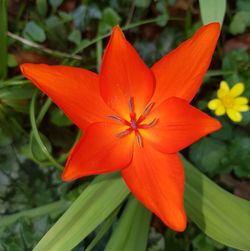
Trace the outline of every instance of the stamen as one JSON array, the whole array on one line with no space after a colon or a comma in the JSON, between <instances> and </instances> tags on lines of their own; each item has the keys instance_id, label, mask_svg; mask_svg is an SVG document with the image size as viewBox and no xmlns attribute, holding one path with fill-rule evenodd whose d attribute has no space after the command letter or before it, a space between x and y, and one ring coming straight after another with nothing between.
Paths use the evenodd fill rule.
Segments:
<instances>
[{"instance_id":1,"label":"stamen","mask_svg":"<svg viewBox=\"0 0 250 251\"><path fill-rule=\"evenodd\" d=\"M121 123L129 126L130 124L128 121L116 115L108 115L107 117L117 122L120 122Z\"/></svg>"},{"instance_id":2,"label":"stamen","mask_svg":"<svg viewBox=\"0 0 250 251\"><path fill-rule=\"evenodd\" d=\"M128 106L130 118L129 120L126 120L116 115L109 115L108 118L127 126L129 127L125 130L115 135L119 138L125 137L134 131L136 140L139 147L143 147L143 139L141 134L140 133L139 129L147 129L152 127L155 126L158 121L158 119L154 118L151 122L142 124L142 121L144 121L153 108L154 104L153 102L148 104L139 118L139 119L136 118L137 116L135 112L135 108L134 99L133 97L130 97L128 101Z\"/></svg>"},{"instance_id":3,"label":"stamen","mask_svg":"<svg viewBox=\"0 0 250 251\"><path fill-rule=\"evenodd\" d=\"M133 130L132 128L129 128L124 131L117 134L115 135L120 138L121 138L130 134Z\"/></svg>"},{"instance_id":4,"label":"stamen","mask_svg":"<svg viewBox=\"0 0 250 251\"><path fill-rule=\"evenodd\" d=\"M150 103L149 103L145 109L143 113L144 116L147 116L149 114L152 109L154 105L154 102Z\"/></svg>"},{"instance_id":5,"label":"stamen","mask_svg":"<svg viewBox=\"0 0 250 251\"><path fill-rule=\"evenodd\" d=\"M140 123L144 120L145 120L146 116L149 114L153 107L155 103L153 102L151 103L149 103L145 109L143 113L139 118L137 122Z\"/></svg>"},{"instance_id":6,"label":"stamen","mask_svg":"<svg viewBox=\"0 0 250 251\"><path fill-rule=\"evenodd\" d=\"M154 119L150 122L147 124L142 124L138 126L138 128L145 129L151 128L152 127L156 125L158 121L158 119L154 118L156 119Z\"/></svg>"},{"instance_id":7,"label":"stamen","mask_svg":"<svg viewBox=\"0 0 250 251\"><path fill-rule=\"evenodd\" d=\"M139 147L143 147L143 142L142 137L139 131L137 130L135 130L135 134L137 143Z\"/></svg>"},{"instance_id":8,"label":"stamen","mask_svg":"<svg viewBox=\"0 0 250 251\"><path fill-rule=\"evenodd\" d=\"M132 97L130 97L128 103L128 105L130 113L134 113L134 98Z\"/></svg>"}]
</instances>

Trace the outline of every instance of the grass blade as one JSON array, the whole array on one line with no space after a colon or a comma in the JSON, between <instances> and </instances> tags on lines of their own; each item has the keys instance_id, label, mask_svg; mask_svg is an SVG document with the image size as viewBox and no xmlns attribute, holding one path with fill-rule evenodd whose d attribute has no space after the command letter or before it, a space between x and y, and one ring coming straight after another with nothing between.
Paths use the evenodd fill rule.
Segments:
<instances>
[{"instance_id":1,"label":"grass blade","mask_svg":"<svg viewBox=\"0 0 250 251\"><path fill-rule=\"evenodd\" d=\"M203 24L207 24L213 22L220 22L221 25L221 27L223 22L226 10L226 0L199 0L201 13Z\"/></svg>"},{"instance_id":2,"label":"grass blade","mask_svg":"<svg viewBox=\"0 0 250 251\"><path fill-rule=\"evenodd\" d=\"M0 217L0 228L3 228L9 225L14 223L21 218L25 217L28 218L33 218L45 215L48 215L61 212L65 210L68 206L69 203L67 201L61 200L60 201L54 202L47 205L22 211L14 214Z\"/></svg>"},{"instance_id":3,"label":"grass blade","mask_svg":"<svg viewBox=\"0 0 250 251\"><path fill-rule=\"evenodd\" d=\"M221 243L234 248L247 251L250 250L250 219L249 215L250 209L250 202L233 195L221 188L195 168L188 161L183 158L183 162L185 167L186 180L185 193L185 207L189 218L205 233L210 237Z\"/></svg>"},{"instance_id":4,"label":"grass blade","mask_svg":"<svg viewBox=\"0 0 250 251\"><path fill-rule=\"evenodd\" d=\"M0 0L0 79L2 79L6 78L7 74L7 60L8 62L7 55L7 35L6 37L7 29L7 1L5 0Z\"/></svg>"},{"instance_id":5,"label":"grass blade","mask_svg":"<svg viewBox=\"0 0 250 251\"><path fill-rule=\"evenodd\" d=\"M83 239L87 236L102 222L122 203L129 193L129 191L121 178L119 173L109 173L111 174L101 175L94 179L91 183L52 228L47 233L37 245L34 249L34 251L67 251L72 249Z\"/></svg>"},{"instance_id":6,"label":"grass blade","mask_svg":"<svg viewBox=\"0 0 250 251\"><path fill-rule=\"evenodd\" d=\"M129 250L144 251L146 250L149 229L149 225L151 217L151 213L133 196L131 196L121 218L114 232L105 249L105 251Z\"/></svg>"}]
</instances>

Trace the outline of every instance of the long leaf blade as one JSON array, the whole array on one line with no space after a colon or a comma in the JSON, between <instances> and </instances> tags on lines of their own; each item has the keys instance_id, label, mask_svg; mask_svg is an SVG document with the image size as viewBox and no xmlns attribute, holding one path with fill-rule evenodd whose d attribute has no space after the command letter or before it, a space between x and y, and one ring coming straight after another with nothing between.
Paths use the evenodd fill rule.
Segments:
<instances>
[{"instance_id":1,"label":"long leaf blade","mask_svg":"<svg viewBox=\"0 0 250 251\"><path fill-rule=\"evenodd\" d=\"M242 250L250 250L250 202L233 195L221 188L192 166L191 163L183 158L183 162L185 167L186 178L185 195L185 207L189 218L205 233L210 237L228 246Z\"/></svg>"},{"instance_id":2,"label":"long leaf blade","mask_svg":"<svg viewBox=\"0 0 250 251\"><path fill-rule=\"evenodd\" d=\"M114 232L105 249L105 251L129 250L144 251L146 250L148 231L149 233L149 223L151 218L151 214L135 197L131 196L121 218Z\"/></svg>"},{"instance_id":3,"label":"long leaf blade","mask_svg":"<svg viewBox=\"0 0 250 251\"><path fill-rule=\"evenodd\" d=\"M0 0L0 79L4 79L6 77L7 73L7 32L7 1L5 0Z\"/></svg>"},{"instance_id":4,"label":"long leaf blade","mask_svg":"<svg viewBox=\"0 0 250 251\"><path fill-rule=\"evenodd\" d=\"M47 233L37 245L34 249L34 251L67 251L73 248L90 233L114 211L121 202L126 198L129 193L129 191L123 181L117 173L113 173L105 175L98 176L83 192L67 211Z\"/></svg>"},{"instance_id":5,"label":"long leaf blade","mask_svg":"<svg viewBox=\"0 0 250 251\"><path fill-rule=\"evenodd\" d=\"M224 18L226 10L226 0L199 0L201 13L203 24L207 24L213 22L220 22L221 26L222 25Z\"/></svg>"}]
</instances>

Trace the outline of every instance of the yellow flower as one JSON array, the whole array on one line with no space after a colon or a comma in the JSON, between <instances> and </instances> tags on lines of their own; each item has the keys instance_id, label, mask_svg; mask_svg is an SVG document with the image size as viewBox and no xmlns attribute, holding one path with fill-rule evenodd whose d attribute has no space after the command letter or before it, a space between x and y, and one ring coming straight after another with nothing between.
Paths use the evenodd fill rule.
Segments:
<instances>
[{"instance_id":1,"label":"yellow flower","mask_svg":"<svg viewBox=\"0 0 250 251\"><path fill-rule=\"evenodd\" d=\"M220 83L220 87L217 92L217 98L212 100L208 103L208 108L212 110L215 110L215 115L220 116L226 114L231 120L235 122L239 122L242 120L242 116L241 112L245 112L249 110L248 101L249 101L247 97L244 97L240 96L244 91L245 87L243 83L237 83L230 89L226 81L221 81Z\"/></svg>"}]
</instances>

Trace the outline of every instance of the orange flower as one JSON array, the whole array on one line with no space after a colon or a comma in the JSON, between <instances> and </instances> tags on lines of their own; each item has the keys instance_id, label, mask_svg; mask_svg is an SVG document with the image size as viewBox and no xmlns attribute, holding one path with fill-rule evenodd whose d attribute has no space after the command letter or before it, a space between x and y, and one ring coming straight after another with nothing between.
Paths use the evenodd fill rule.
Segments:
<instances>
[{"instance_id":1,"label":"orange flower","mask_svg":"<svg viewBox=\"0 0 250 251\"><path fill-rule=\"evenodd\" d=\"M186 226L186 219L183 196L184 192L184 173L181 161L177 152L188 146L195 141L221 127L219 122L193 107L189 104L198 89L210 63L220 31L219 23L212 23L199 29L193 37L165 56L150 69L145 65L135 50L126 40L118 25L114 28L103 58L100 75L83 69L64 66L50 66L42 64L21 64L21 72L53 100L78 127L85 132L73 149L68 159L62 177L66 181L73 180L83 176L91 175L120 170L125 181L132 192L143 204L161 218L166 225L177 231L183 231Z\"/></svg>"}]
</instances>

